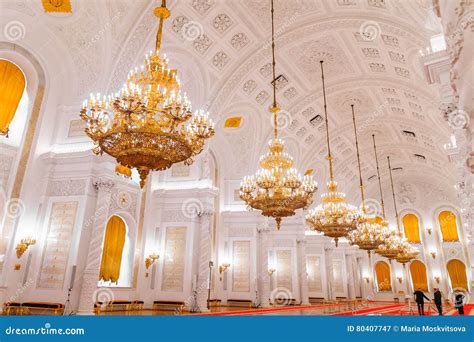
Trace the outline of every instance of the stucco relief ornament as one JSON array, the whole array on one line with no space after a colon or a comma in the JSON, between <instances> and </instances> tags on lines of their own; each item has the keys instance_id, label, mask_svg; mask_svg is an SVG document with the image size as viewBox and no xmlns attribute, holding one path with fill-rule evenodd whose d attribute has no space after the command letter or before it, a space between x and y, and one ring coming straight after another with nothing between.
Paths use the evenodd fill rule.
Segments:
<instances>
[{"instance_id":1,"label":"stucco relief ornament","mask_svg":"<svg viewBox=\"0 0 474 342\"><path fill-rule=\"evenodd\" d=\"M131 197L129 193L121 191L121 192L118 193L116 200L117 206L122 209L127 209L130 207L131 201Z\"/></svg>"}]
</instances>

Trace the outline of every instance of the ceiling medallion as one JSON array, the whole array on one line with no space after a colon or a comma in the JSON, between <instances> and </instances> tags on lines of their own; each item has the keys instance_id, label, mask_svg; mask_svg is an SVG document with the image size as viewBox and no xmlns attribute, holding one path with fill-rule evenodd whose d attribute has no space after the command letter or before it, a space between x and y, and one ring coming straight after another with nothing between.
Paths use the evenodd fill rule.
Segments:
<instances>
[{"instance_id":1,"label":"ceiling medallion","mask_svg":"<svg viewBox=\"0 0 474 342\"><path fill-rule=\"evenodd\" d=\"M310 211L306 216L306 221L312 230L321 232L326 236L334 238L337 248L339 238L346 237L349 232L355 230L360 219L360 214L357 208L349 204L345 203L345 194L337 191L337 183L334 179L333 170L333 157L331 153L328 123L328 119L326 98L324 76L323 61L320 60L322 80L324 105L327 146L330 178L327 184L328 192L321 195L321 204Z\"/></svg>"},{"instance_id":2,"label":"ceiling medallion","mask_svg":"<svg viewBox=\"0 0 474 342\"><path fill-rule=\"evenodd\" d=\"M284 151L284 141L278 138L278 113L280 110L277 105L276 96L275 51L274 32L274 9L272 0L271 3L272 25L272 60L273 82L273 104L270 110L273 115L274 137L268 144L269 151L260 157L260 167L255 176L246 176L240 186L240 196L250 209L256 209L261 211L264 216L275 218L277 229L280 229L282 218L295 215L296 209L307 208L312 202L313 193L317 190L317 185L311 175L307 175L303 178L293 166L294 162L292 157Z\"/></svg>"},{"instance_id":3,"label":"ceiling medallion","mask_svg":"<svg viewBox=\"0 0 474 342\"><path fill-rule=\"evenodd\" d=\"M349 232L347 237L351 245L356 245L361 249L366 250L370 257L370 252L377 249L384 241L384 236L380 222L376 215L369 215L366 208L365 203L364 189L363 182L360 159L359 148L354 110L354 105L352 104L351 106L354 130L359 176L359 181L361 196L361 210L358 224L356 229Z\"/></svg>"},{"instance_id":4,"label":"ceiling medallion","mask_svg":"<svg viewBox=\"0 0 474 342\"><path fill-rule=\"evenodd\" d=\"M146 55L144 65L131 71L121 90L113 95L103 96L91 94L90 100L84 102L80 115L87 125L85 132L94 142L95 146L93 150L95 154L106 153L115 158L125 173L124 168L136 168L140 176L140 185L142 189L150 171L167 169L176 163L184 161L187 166L193 162L192 158L203 150L206 140L215 134L214 124L207 113L201 110L192 114L191 105L185 94L181 94L177 70L169 68L166 54L162 59L160 52L164 20L170 17L170 12L166 7L166 0L162 0L162 6L155 9L154 13L159 19L159 28L157 34L155 52Z\"/></svg>"}]
</instances>

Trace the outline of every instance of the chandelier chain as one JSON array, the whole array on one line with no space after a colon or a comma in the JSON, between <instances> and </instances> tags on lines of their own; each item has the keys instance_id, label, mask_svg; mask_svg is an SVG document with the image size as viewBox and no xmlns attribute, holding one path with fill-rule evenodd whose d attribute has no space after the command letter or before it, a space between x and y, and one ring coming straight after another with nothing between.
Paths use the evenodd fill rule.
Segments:
<instances>
[{"instance_id":1,"label":"chandelier chain","mask_svg":"<svg viewBox=\"0 0 474 342\"><path fill-rule=\"evenodd\" d=\"M321 73L323 92L324 107L325 119L326 133L327 145L328 153L327 158L329 162L330 181L333 181L334 177L333 176L333 171L332 156L330 148L330 143L329 130L328 121L327 104L325 86L325 82L323 65L324 61L322 59L320 62L321 69Z\"/></svg>"},{"instance_id":2,"label":"chandelier chain","mask_svg":"<svg viewBox=\"0 0 474 342\"><path fill-rule=\"evenodd\" d=\"M358 138L356 122L354 111L354 104L351 104L352 117L354 130L355 139L356 151L358 165L359 177L359 184L361 193L362 209L363 213L366 213L365 202L364 189L361 168L360 156L359 149Z\"/></svg>"},{"instance_id":3,"label":"chandelier chain","mask_svg":"<svg viewBox=\"0 0 474 342\"><path fill-rule=\"evenodd\" d=\"M375 158L376 162L377 176L379 185L379 189L381 202L381 206L383 218L386 219L385 207L383 194L381 181L379 164L378 160L376 144L375 139L375 134L372 134L372 137L374 149Z\"/></svg>"},{"instance_id":4,"label":"chandelier chain","mask_svg":"<svg viewBox=\"0 0 474 342\"><path fill-rule=\"evenodd\" d=\"M274 138L277 139L278 137L278 128L277 113L276 88L276 67L275 50L274 17L274 0L271 0L271 15L272 37L272 65L273 87L273 104L272 109L274 125Z\"/></svg>"},{"instance_id":5,"label":"chandelier chain","mask_svg":"<svg viewBox=\"0 0 474 342\"><path fill-rule=\"evenodd\" d=\"M390 178L392 195L394 206L396 221L397 228L399 233L401 234L401 230L399 222L399 217L397 207L396 199L395 195L393 179L391 165L389 156L387 156L388 165Z\"/></svg>"}]
</instances>

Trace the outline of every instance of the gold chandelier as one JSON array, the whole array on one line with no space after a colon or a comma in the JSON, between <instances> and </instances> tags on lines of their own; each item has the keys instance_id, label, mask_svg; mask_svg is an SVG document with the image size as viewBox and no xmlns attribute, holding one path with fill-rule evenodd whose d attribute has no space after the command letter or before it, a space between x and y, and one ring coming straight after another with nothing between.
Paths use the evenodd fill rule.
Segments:
<instances>
[{"instance_id":1,"label":"gold chandelier","mask_svg":"<svg viewBox=\"0 0 474 342\"><path fill-rule=\"evenodd\" d=\"M355 142L358 166L360 191L361 193L361 210L358 224L356 229L348 233L347 237L351 245L356 245L361 249L366 250L370 257L370 252L377 249L384 241L384 237L382 227L378 218L374 215L368 214L365 202L364 189L361 168L359 148L354 110L354 104L351 105L353 123L355 138Z\"/></svg>"},{"instance_id":2,"label":"gold chandelier","mask_svg":"<svg viewBox=\"0 0 474 342\"><path fill-rule=\"evenodd\" d=\"M309 225L310 229L318 231L329 237L334 238L336 247L337 247L339 238L346 237L349 232L357 228L360 217L359 211L352 205L345 203L345 194L337 191L337 182L334 181L333 172L332 157L330 147L327 109L325 89L323 65L323 61L320 61L321 68L324 106L327 144L330 179L327 184L328 192L321 195L321 204L315 208L310 210L306 216L306 221Z\"/></svg>"},{"instance_id":3,"label":"gold chandelier","mask_svg":"<svg viewBox=\"0 0 474 342\"><path fill-rule=\"evenodd\" d=\"M402 234L399 221L399 217L397 208L396 203L395 193L394 189L392 171L390 162L390 158L391 157L387 156L388 165L391 184L392 196L393 198L396 221L398 232L399 240L398 244L399 252L395 258L396 261L403 264L403 267L407 263L415 259L418 255L419 251L410 244L406 239L402 237Z\"/></svg>"},{"instance_id":4,"label":"gold chandelier","mask_svg":"<svg viewBox=\"0 0 474 342\"><path fill-rule=\"evenodd\" d=\"M280 229L282 218L295 215L296 209L306 208L313 202L313 194L317 189L317 184L309 174L303 178L293 166L294 162L292 157L284 151L284 141L278 138L278 129L277 116L280 109L277 105L276 98L275 50L274 31L274 8L272 0L271 5L272 29L272 56L273 78L273 104L269 111L273 114L274 138L267 143L269 151L260 157L260 167L255 176L245 176L240 186L240 198L245 201L249 209L256 209L261 211L264 216L275 218L277 229Z\"/></svg>"},{"instance_id":5,"label":"gold chandelier","mask_svg":"<svg viewBox=\"0 0 474 342\"><path fill-rule=\"evenodd\" d=\"M92 94L89 100L84 102L80 115L87 125L85 131L95 144L93 152L97 154L107 153L116 159L120 165L120 173L129 174L126 169L136 168L140 176L142 189L150 170L166 170L175 163L184 161L187 166L193 162L192 157L200 153L204 148L205 140L213 136L215 132L214 125L208 114L201 110L192 113L191 104L185 95L181 94L177 70L169 68L166 55L162 59L160 51L164 20L170 17L170 12L166 7L166 0L162 0L162 6L155 8L154 13L159 19L159 26L156 38L156 50L145 57L144 66L131 70L125 83L120 91L106 97Z\"/></svg>"}]
</instances>

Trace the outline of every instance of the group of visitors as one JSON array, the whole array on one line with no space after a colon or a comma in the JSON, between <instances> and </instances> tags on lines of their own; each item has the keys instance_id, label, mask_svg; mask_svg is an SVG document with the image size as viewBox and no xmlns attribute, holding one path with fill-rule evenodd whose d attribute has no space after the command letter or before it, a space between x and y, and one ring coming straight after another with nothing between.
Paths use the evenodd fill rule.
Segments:
<instances>
[{"instance_id":1,"label":"group of visitors","mask_svg":"<svg viewBox=\"0 0 474 342\"><path fill-rule=\"evenodd\" d=\"M425 315L424 310L424 299L431 301L423 292L421 288L419 288L413 293L415 301L417 305L419 315ZM459 290L454 293L454 306L458 311L459 315L464 315L464 304L465 294ZM439 315L443 315L442 300L442 295L439 288L434 288L434 296L433 300L435 304L438 311Z\"/></svg>"}]
</instances>

